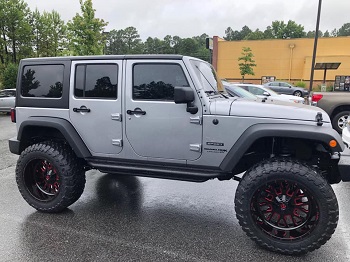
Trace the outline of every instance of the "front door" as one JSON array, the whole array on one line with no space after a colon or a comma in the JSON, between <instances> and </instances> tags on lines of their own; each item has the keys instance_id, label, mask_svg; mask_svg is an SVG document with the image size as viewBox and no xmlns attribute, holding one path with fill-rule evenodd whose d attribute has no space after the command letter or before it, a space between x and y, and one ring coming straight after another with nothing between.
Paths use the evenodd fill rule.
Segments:
<instances>
[{"instance_id":1,"label":"front door","mask_svg":"<svg viewBox=\"0 0 350 262\"><path fill-rule=\"evenodd\" d=\"M194 114L186 112L187 104L175 104L174 99L174 86L190 86L195 93L195 89L182 60L170 60L167 62L150 60L152 61L142 60L137 61L131 60L127 60L126 67L126 99L125 106L126 118L125 122L126 126L126 137L137 155L154 159L194 160L200 157L202 146L202 128L201 121L202 111L200 102L196 94L194 103L199 108L198 113Z\"/></svg>"},{"instance_id":2,"label":"front door","mask_svg":"<svg viewBox=\"0 0 350 262\"><path fill-rule=\"evenodd\" d=\"M71 76L70 111L70 118L73 125L93 155L100 156L114 156L121 152L123 143L122 138L122 112L121 107L122 65L122 61L97 61L86 61L72 62Z\"/></svg>"}]
</instances>

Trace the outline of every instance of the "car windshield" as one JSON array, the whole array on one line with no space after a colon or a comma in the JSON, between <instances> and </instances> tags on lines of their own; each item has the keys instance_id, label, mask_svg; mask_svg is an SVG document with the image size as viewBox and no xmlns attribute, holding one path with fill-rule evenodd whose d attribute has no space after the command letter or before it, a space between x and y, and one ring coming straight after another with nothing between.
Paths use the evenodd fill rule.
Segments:
<instances>
[{"instance_id":1,"label":"car windshield","mask_svg":"<svg viewBox=\"0 0 350 262\"><path fill-rule=\"evenodd\" d=\"M223 92L224 90L222 83L218 78L215 69L208 63L202 61L196 60L190 60L196 74L196 75L201 82L205 92L208 93L212 93L216 94L220 92Z\"/></svg>"},{"instance_id":2,"label":"car windshield","mask_svg":"<svg viewBox=\"0 0 350 262\"><path fill-rule=\"evenodd\" d=\"M264 89L268 92L271 94L269 95L276 96L280 95L271 89L267 87L262 88Z\"/></svg>"},{"instance_id":3,"label":"car windshield","mask_svg":"<svg viewBox=\"0 0 350 262\"><path fill-rule=\"evenodd\" d=\"M227 90L229 94L237 94L239 97L251 99L257 99L257 97L253 94L238 86L230 85L225 85L225 89Z\"/></svg>"}]
</instances>

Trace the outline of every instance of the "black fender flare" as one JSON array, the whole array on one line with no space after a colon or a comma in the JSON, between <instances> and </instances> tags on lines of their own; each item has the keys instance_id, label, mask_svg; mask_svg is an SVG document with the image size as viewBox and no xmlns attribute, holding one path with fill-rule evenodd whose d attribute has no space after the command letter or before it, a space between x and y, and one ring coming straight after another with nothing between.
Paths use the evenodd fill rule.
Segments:
<instances>
[{"instance_id":1,"label":"black fender flare","mask_svg":"<svg viewBox=\"0 0 350 262\"><path fill-rule=\"evenodd\" d=\"M62 134L77 156L77 157L82 158L90 157L91 153L76 130L69 121L65 120L67 119L48 117L32 117L27 120L23 121L20 126L18 131L17 140L20 142L24 134L22 133L26 127L47 127L52 128L58 130Z\"/></svg>"},{"instance_id":2,"label":"black fender flare","mask_svg":"<svg viewBox=\"0 0 350 262\"><path fill-rule=\"evenodd\" d=\"M311 140L321 142L324 144L328 145L331 140L337 140L337 146L329 149L331 153L340 152L344 151L344 145L340 136L332 127L320 127L316 125L286 124L256 124L251 126L243 133L224 158L220 165L220 169L229 172L231 172L252 144L258 139L266 137L280 137L297 138Z\"/></svg>"}]
</instances>

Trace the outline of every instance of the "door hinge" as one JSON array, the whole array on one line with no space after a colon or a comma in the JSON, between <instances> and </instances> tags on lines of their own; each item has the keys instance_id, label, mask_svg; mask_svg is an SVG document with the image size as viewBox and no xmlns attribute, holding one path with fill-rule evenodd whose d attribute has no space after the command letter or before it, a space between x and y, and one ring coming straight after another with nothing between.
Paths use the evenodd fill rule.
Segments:
<instances>
[{"instance_id":1,"label":"door hinge","mask_svg":"<svg viewBox=\"0 0 350 262\"><path fill-rule=\"evenodd\" d=\"M190 117L190 123L201 125L202 123L202 117L201 116L197 116L195 117Z\"/></svg>"},{"instance_id":2,"label":"door hinge","mask_svg":"<svg viewBox=\"0 0 350 262\"><path fill-rule=\"evenodd\" d=\"M115 114L111 114L111 119L113 120L120 121L121 123L122 119L122 115L119 113L113 113Z\"/></svg>"},{"instance_id":3,"label":"door hinge","mask_svg":"<svg viewBox=\"0 0 350 262\"><path fill-rule=\"evenodd\" d=\"M122 147L123 145L123 140L121 139L112 139L112 144L116 146Z\"/></svg>"},{"instance_id":4,"label":"door hinge","mask_svg":"<svg viewBox=\"0 0 350 262\"><path fill-rule=\"evenodd\" d=\"M200 144L190 144L190 151L201 152L202 150L202 145Z\"/></svg>"}]
</instances>

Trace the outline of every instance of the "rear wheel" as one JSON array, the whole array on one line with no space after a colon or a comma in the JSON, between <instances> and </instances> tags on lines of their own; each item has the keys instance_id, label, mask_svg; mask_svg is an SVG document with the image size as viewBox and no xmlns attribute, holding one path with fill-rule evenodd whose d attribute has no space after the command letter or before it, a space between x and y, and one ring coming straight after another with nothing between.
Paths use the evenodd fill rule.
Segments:
<instances>
[{"instance_id":1,"label":"rear wheel","mask_svg":"<svg viewBox=\"0 0 350 262\"><path fill-rule=\"evenodd\" d=\"M298 97L302 97L302 92L300 91L295 91L293 94L293 95Z\"/></svg>"},{"instance_id":2,"label":"rear wheel","mask_svg":"<svg viewBox=\"0 0 350 262\"><path fill-rule=\"evenodd\" d=\"M85 184L85 175L83 166L69 147L58 143L48 141L29 146L21 154L17 163L16 174L16 179L19 190L23 197L28 203L39 211L48 212L59 212L75 202L80 197L83 192Z\"/></svg>"},{"instance_id":3,"label":"rear wheel","mask_svg":"<svg viewBox=\"0 0 350 262\"><path fill-rule=\"evenodd\" d=\"M241 181L236 191L235 206L237 218L241 226L248 236L261 246L270 250L286 254L300 254L315 250L325 243L331 236L334 232L337 225L338 217L338 204L334 193L331 187L323 177L314 169L306 165L296 161L284 159L272 159L263 162L255 166L246 172Z\"/></svg>"}]
</instances>

